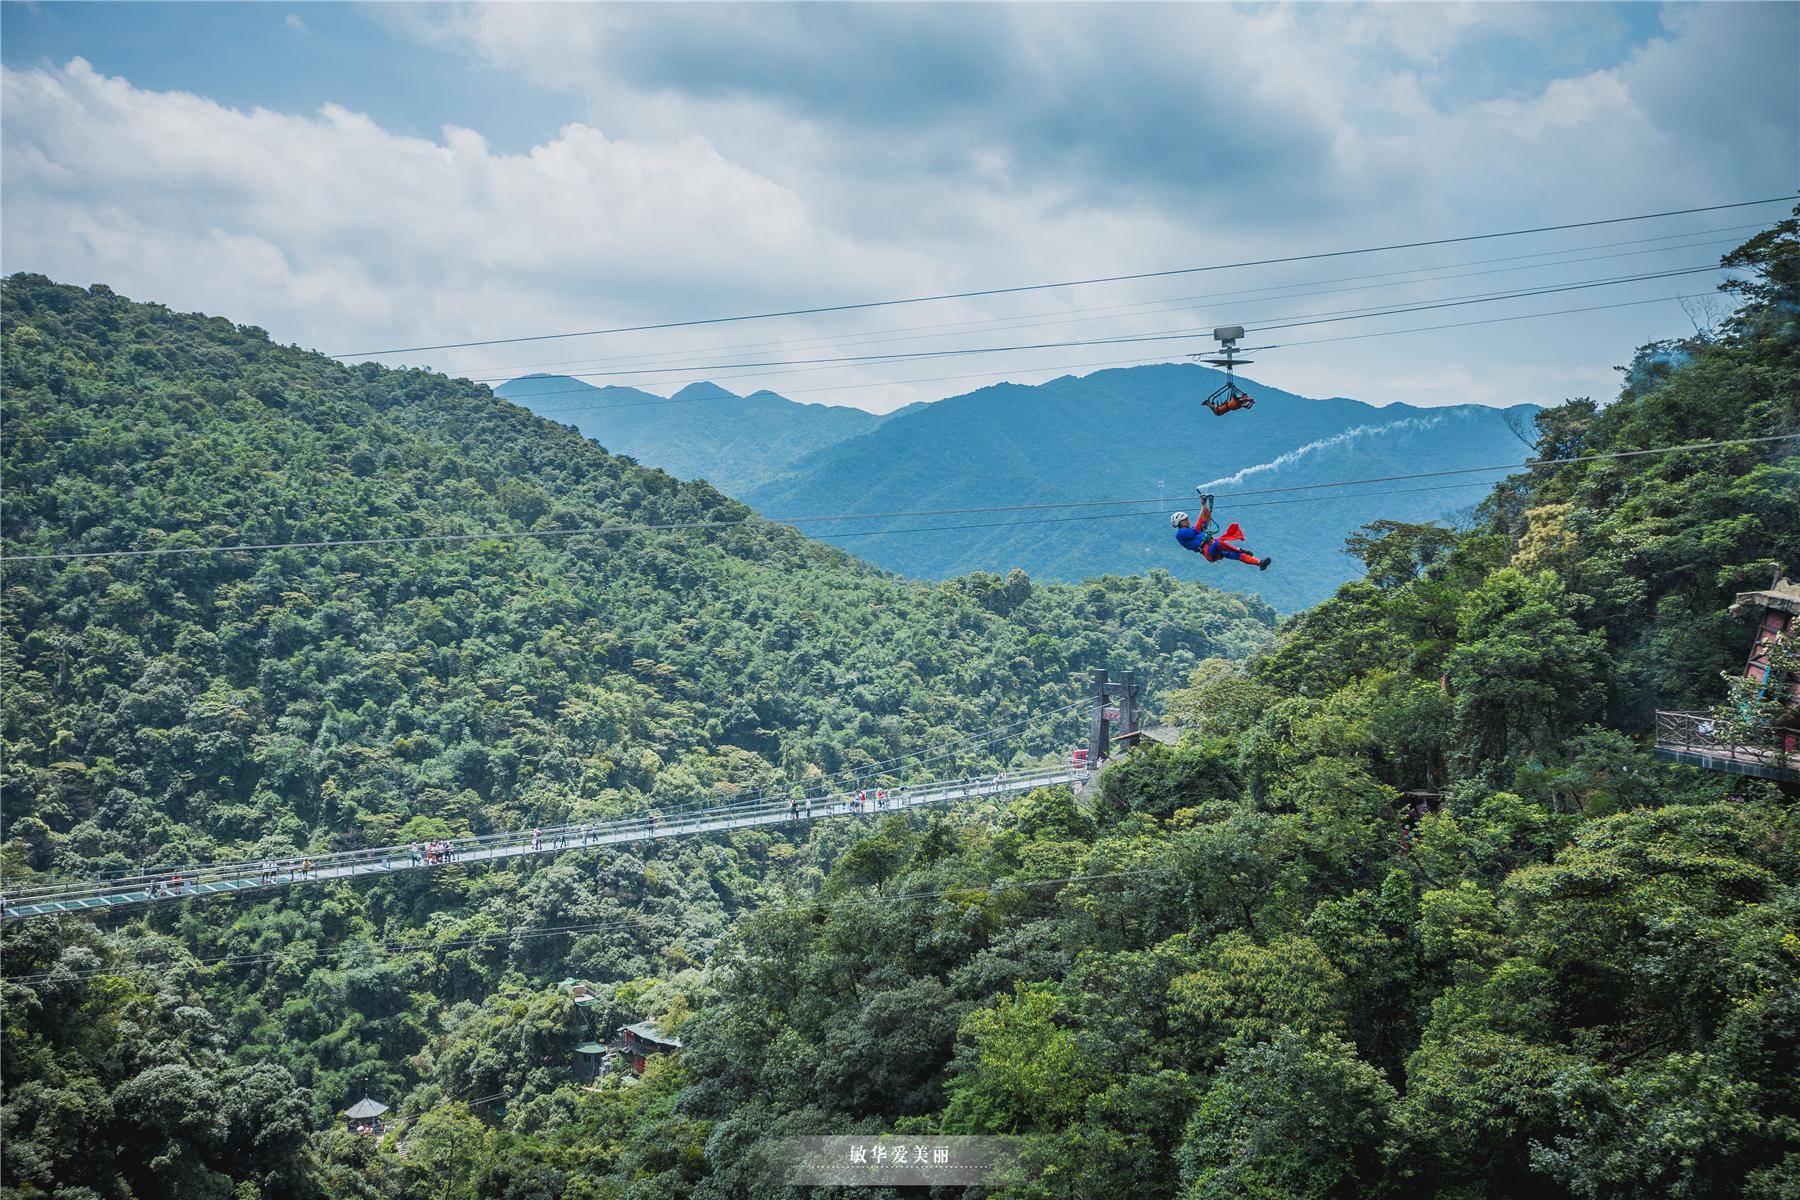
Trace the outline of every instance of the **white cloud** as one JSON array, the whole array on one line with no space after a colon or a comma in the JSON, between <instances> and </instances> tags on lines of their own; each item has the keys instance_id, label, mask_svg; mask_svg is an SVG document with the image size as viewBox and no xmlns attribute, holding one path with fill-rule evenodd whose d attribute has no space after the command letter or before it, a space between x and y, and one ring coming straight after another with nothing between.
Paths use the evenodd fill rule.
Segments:
<instances>
[{"instance_id":1,"label":"white cloud","mask_svg":"<svg viewBox=\"0 0 1800 1200\"><path fill-rule=\"evenodd\" d=\"M305 33L309 31L303 20L296 14L291 12L286 14L284 24L287 29L299 33Z\"/></svg>"},{"instance_id":2,"label":"white cloud","mask_svg":"<svg viewBox=\"0 0 1800 1200\"><path fill-rule=\"evenodd\" d=\"M240 108L105 77L85 63L4 72L4 265L230 316L330 351L546 332L1182 266L1685 206L1783 190L1799 175L1793 5L1670 8L1657 38L1592 65L1609 10L1557 5L1229 6L511 5L371 7L372 17L491 69L581 93L584 115L520 153L496 153L477 129L410 137L339 106L299 115ZM1610 371L1638 341L1687 328L1675 305L1588 318L1293 350L1258 363L1267 382L1296 391L1423 403L1610 394ZM1099 305L1351 274L1312 267L1115 287L609 341L487 348L425 356L466 372L688 348L698 361L743 361L746 344ZM979 386L979 380L865 387L881 379L946 377L990 366L1028 380L1064 372L1084 356L1068 350L1041 355L787 373L730 384L880 408ZM1489 41L1583 62L1559 76L1541 63L1503 89L1445 89ZM1196 326L1338 306L1297 301L1278 307L1213 306L1160 320ZM1068 329L1071 338L1147 330L1143 317ZM1510 347L1528 338L1539 361L1520 365ZM1447 290L1415 286L1388 295L1426 300ZM1412 261L1457 261L1453 250ZM1048 325L1017 340L1050 340Z\"/></svg>"},{"instance_id":3,"label":"white cloud","mask_svg":"<svg viewBox=\"0 0 1800 1200\"><path fill-rule=\"evenodd\" d=\"M1070 224L1112 219L1158 241L1108 262L1294 244L1297 229L1319 244L1382 241L1417 232L1550 223L1580 207L1635 212L1792 186L1787 164L1800 150L1795 5L1670 5L1661 35L1637 51L1617 6L1536 4L1228 5L476 5L390 6L383 14L418 38L459 49L479 63L584 94L592 123L617 135L663 139L700 128L725 155L798 191L843 227L975 253ZM1052 245L1076 275L1116 248L1104 238L1038 241L1017 263ZM1464 86L1472 62L1496 77L1484 87ZM1675 170L1689 154L1709 160L1705 175ZM1556 73L1554 64L1595 59L1605 64Z\"/></svg>"},{"instance_id":4,"label":"white cloud","mask_svg":"<svg viewBox=\"0 0 1800 1200\"><path fill-rule=\"evenodd\" d=\"M524 155L495 154L474 131L448 128L440 141L395 135L356 113L329 105L313 117L235 110L189 94L144 91L76 60L63 69L5 70L5 270L31 269L75 281L104 280L127 294L233 315L334 351L565 325L654 319L706 292L721 312L746 304L766 289L814 295L872 277L926 287L935 281L931 263L838 237L793 192L726 160L699 137L655 145L614 139L584 125L570 125Z\"/></svg>"}]
</instances>

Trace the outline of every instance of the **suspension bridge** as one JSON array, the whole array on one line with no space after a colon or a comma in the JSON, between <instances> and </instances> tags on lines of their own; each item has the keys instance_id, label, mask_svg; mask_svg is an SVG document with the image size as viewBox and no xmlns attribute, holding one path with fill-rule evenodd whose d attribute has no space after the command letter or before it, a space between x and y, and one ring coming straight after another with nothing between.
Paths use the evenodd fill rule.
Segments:
<instances>
[{"instance_id":1,"label":"suspension bridge","mask_svg":"<svg viewBox=\"0 0 1800 1200\"><path fill-rule=\"evenodd\" d=\"M22 890L6 897L4 915L9 920L88 912L217 895L268 892L300 884L362 879L459 864L485 863L766 826L788 825L846 816L868 818L964 799L1007 796L1043 787L1082 784L1093 772L1083 764L936 781L893 790L873 789L810 799L761 799L661 818L649 813L611 820L324 854L210 864L183 872L162 872L105 880L78 881Z\"/></svg>"},{"instance_id":2,"label":"suspension bridge","mask_svg":"<svg viewBox=\"0 0 1800 1200\"><path fill-rule=\"evenodd\" d=\"M451 866L542 856L768 826L796 825L836 817L870 818L965 799L1001 797L1057 785L1084 786L1110 751L1114 721L1128 738L1137 729L1139 686L1132 671L1115 681L1106 669L1090 670L1085 698L1033 714L987 736L983 746L1017 739L1020 727L1084 706L1089 709L1088 744L1064 765L952 778L888 788L856 788L821 796L764 795L664 815L652 810L609 819L355 850L209 863L48 881L28 881L5 890L0 911L6 921L94 912L213 896L271 893L302 884L355 880ZM966 750L983 736L977 733L916 764L923 765Z\"/></svg>"}]
</instances>

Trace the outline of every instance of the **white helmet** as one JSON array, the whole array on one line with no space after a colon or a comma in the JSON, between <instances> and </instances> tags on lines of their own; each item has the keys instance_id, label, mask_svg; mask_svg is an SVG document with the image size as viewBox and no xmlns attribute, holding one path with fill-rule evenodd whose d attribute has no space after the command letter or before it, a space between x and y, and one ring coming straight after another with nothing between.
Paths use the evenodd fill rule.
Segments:
<instances>
[{"instance_id":1,"label":"white helmet","mask_svg":"<svg viewBox=\"0 0 1800 1200\"><path fill-rule=\"evenodd\" d=\"M1178 511L1171 514L1170 521L1171 527L1178 528L1189 520L1189 516L1186 512Z\"/></svg>"}]
</instances>

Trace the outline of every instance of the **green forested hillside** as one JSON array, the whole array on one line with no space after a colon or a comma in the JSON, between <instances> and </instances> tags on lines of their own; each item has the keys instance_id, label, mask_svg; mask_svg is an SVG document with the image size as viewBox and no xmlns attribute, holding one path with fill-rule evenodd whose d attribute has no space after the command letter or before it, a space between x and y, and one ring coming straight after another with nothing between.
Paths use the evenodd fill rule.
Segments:
<instances>
[{"instance_id":1,"label":"green forested hillside","mask_svg":"<svg viewBox=\"0 0 1800 1200\"><path fill-rule=\"evenodd\" d=\"M1242 655L1264 635L1271 615L1262 603L1156 577L1043 589L1020 575L925 587L905 584L750 514L711 489L634 466L477 388L424 374L353 368L269 343L260 332L20 276L6 283L6 546L13 555L718 521L715 529L6 564L8 837L30 844L30 866L45 869L319 845L391 842L408 820L425 816L473 831L566 819L650 798L675 802L896 757L1077 697L1068 673L1094 665L1134 666L1169 681L1209 654ZM1022 745L1039 754L1057 743L1044 727ZM1080 719L1071 714L1055 733L1072 741Z\"/></svg>"},{"instance_id":2,"label":"green forested hillside","mask_svg":"<svg viewBox=\"0 0 1800 1200\"><path fill-rule=\"evenodd\" d=\"M364 836L392 821L503 822L787 773L850 736L870 756L1051 696L1053 675L1126 644L1187 676L1162 702L1183 742L1133 751L1081 799L1046 790L1005 806L649 847L639 856L568 855L536 871L451 868L373 887L302 887L277 903L169 905L122 925L14 923L5 929L4 1179L9 1196L764 1197L779 1135L883 1131L1025 1134L1039 1175L1017 1197L1792 1197L1800 1188L1800 817L1774 786L1657 764L1641 736L1654 707L1716 702L1751 633L1723 613L1733 592L1800 560L1800 456L1791 441L1540 469L1496 489L1471 532L1386 523L1353 542L1369 570L1244 663L1200 657L1255 641L1249 609L1205 643L1178 639L1223 599L1153 578L1055 590L992 577L912 589L778 529L345 551L7 567L9 872L143 852L117 829L146 820L199 846ZM426 376L341 370L216 323L203 343L330 382L202 394L153 380L193 376L197 320L20 278L8 283L8 397L31 397L34 434L78 433L115 411L136 440L218 404L204 435L249 441L179 452L205 484L184 485L173 437L119 466L107 457L45 468L7 518L8 550L235 535L266 511L258 539L612 515L649 522L739 511L712 493L610 460L473 392ZM1550 409L1538 419L1543 451L1603 453L1800 431L1800 224L1789 222L1741 250L1746 305L1720 337L1645 348L1614 404ZM652 1017L686 1049L583 1089L568 1074L581 1017L553 985L567 975L598 984L597 1027ZM368 1091L396 1108L381 1140L342 1134L328 1114ZM134 362L162 323L182 328L188 359ZM97 359L165 376L79 388ZM814 671L823 682L801 700L775 685ZM1441 793L1441 812L1407 815L1419 790Z\"/></svg>"},{"instance_id":3,"label":"green forested hillside","mask_svg":"<svg viewBox=\"0 0 1800 1200\"><path fill-rule=\"evenodd\" d=\"M276 854L478 832L707 799L861 769L870 783L1064 753L1079 736L1079 715L1023 720L1079 697L1069 674L1097 664L1136 668L1161 687L1213 654L1242 655L1266 638L1273 615L1261 602L1155 576L1044 588L1020 575L910 585L751 515L711 489L632 465L475 387L432 375L340 366L219 320L18 275L4 284L5 545L8 556L631 525L725 523L714 529L5 563L3 871L8 881L217 857ZM182 938L195 953L273 954L229 980L175 971L92 1000L70 1043L11 1043L5 1056L10 1128L69 1140L43 1158L8 1155L8 1184L80 1181L106 1195L204 1186L205 1170L237 1175L225 1150L88 1162L86 1138L146 1138L122 1092L152 1064L182 1066L169 1105L208 1105L240 1063L286 1071L267 1093L292 1106L299 1081L309 1124L371 1088L396 1098L430 1073L413 1057L504 980L646 978L698 960L735 911L796 880L783 847L756 838L630 858L562 863L533 877L452 872L374 892L184 913ZM414 940L448 947L404 962L316 962L312 952L350 937ZM10 974L87 954L35 929L9 944ZM469 949L457 939L574 920L598 931ZM168 1019L171 1042L120 1056L110 1030ZM98 1086L103 1133L48 1128Z\"/></svg>"}]
</instances>

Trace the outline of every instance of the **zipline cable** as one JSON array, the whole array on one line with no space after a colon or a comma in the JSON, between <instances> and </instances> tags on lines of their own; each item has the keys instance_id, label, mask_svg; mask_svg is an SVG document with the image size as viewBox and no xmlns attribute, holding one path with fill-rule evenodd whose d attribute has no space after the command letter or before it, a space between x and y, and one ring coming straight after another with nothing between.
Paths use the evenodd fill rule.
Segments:
<instances>
[{"instance_id":1,"label":"zipline cable","mask_svg":"<svg viewBox=\"0 0 1800 1200\"><path fill-rule=\"evenodd\" d=\"M1172 362L1169 353L1160 354L1058 365L1022 365L944 376L871 381L800 388L782 387L778 393L782 398L818 392L833 392L982 378L1007 383L1016 375L1056 371L1067 372ZM1687 293L1458 322L1271 344L1258 349L1279 349L1538 319L1693 299L1712 298L1713 293ZM597 412L631 408L673 406L704 402L714 396L660 398L607 404L584 404L572 402L538 408L527 403L547 396L568 395L593 395L602 389L592 384L573 388L505 394L494 392L495 398L517 406L556 424L568 424L572 419L560 414ZM654 386L681 388L701 383L720 383L774 375L787 376L826 370L843 370L842 365L742 372L663 382Z\"/></svg>"},{"instance_id":2,"label":"zipline cable","mask_svg":"<svg viewBox=\"0 0 1800 1200\"><path fill-rule=\"evenodd\" d=\"M1267 348L1277 349L1488 325L1686 300L1711 298L1714 293L1689 293L1628 301L1409 328L1278 343ZM1123 366L1156 364L1189 365L1171 362L1169 354L1053 366L1021 367L998 375L992 371L918 379L913 378L782 390L780 394L785 397L823 391L838 391L979 378L1007 381L1012 374L1054 371L1066 372Z\"/></svg>"},{"instance_id":3,"label":"zipline cable","mask_svg":"<svg viewBox=\"0 0 1800 1200\"><path fill-rule=\"evenodd\" d=\"M1138 519L1165 515L1172 505L1192 502L1185 497L1170 497L1158 507L1138 510L990 522L903 528L830 532L808 535L816 540L828 541L845 538L870 537L927 532L944 532L1014 527L1033 525L1101 520ZM1404 495L1490 487L1490 482L1482 480L1420 488L1389 489L1367 495L1374 496ZM1302 497L1288 500L1253 501L1231 506L1234 512L1243 509L1322 502L1333 497Z\"/></svg>"},{"instance_id":4,"label":"zipline cable","mask_svg":"<svg viewBox=\"0 0 1800 1200\"><path fill-rule=\"evenodd\" d=\"M1672 278L1723 270L1715 262L1692 267L1412 303L1335 311L1245 325L1252 335L1267 331L1429 311ZM895 362L1049 349L1059 349L1165 341L1186 341L1209 334L1212 324L1146 334L1001 345L765 361L724 362L686 368L683 373L709 372L738 369L824 365L832 366ZM645 372L625 368L595 371L565 372L564 377L576 379L640 376ZM510 381L503 377L470 382L503 383Z\"/></svg>"},{"instance_id":5,"label":"zipline cable","mask_svg":"<svg viewBox=\"0 0 1800 1200\"><path fill-rule=\"evenodd\" d=\"M1485 275L1549 269L1560 266L1739 243L1737 236L1689 241L1672 245L1646 245L1707 234L1732 233L1767 228L1761 223L1641 239L1349 276L1339 276L1231 291L1176 296L1117 304L1051 310L957 322L878 328L858 332L675 350L462 369L457 376L474 379L495 376L509 379L547 367L633 365L654 371L656 362L696 355L785 348L791 349L920 340L989 328L1022 328L1118 319L1184 308L1198 303L1232 300L1250 304L1309 296L1429 284ZM1567 257L1577 251L1607 249L1623 245L1641 248L1611 253ZM1483 270L1463 270L1497 263L1523 264ZM1356 287L1326 287L1349 283ZM1536 258L1554 261L1525 262Z\"/></svg>"},{"instance_id":6,"label":"zipline cable","mask_svg":"<svg viewBox=\"0 0 1800 1200\"><path fill-rule=\"evenodd\" d=\"M1089 371L1124 366L1170 363L1168 353L1057 365L1024 366L947 375L781 389L782 396L977 379L1003 380L1020 373ZM1278 343L1270 348L1277 349L1481 326L1712 297L1713 292L1687 293L1497 317ZM538 408L528 406L525 402L558 395L593 395L601 390L592 384L574 388L537 391L507 397L493 392L493 398L518 407L561 426L570 419L550 414L589 413L643 407L671 407L704 402L711 396L658 398L612 404L586 404L568 403ZM93 441L168 433L165 428L147 433L130 429L69 435L0 434L0 442L50 442ZM691 383L713 383L841 368L799 368L792 370L758 371L685 381Z\"/></svg>"},{"instance_id":7,"label":"zipline cable","mask_svg":"<svg viewBox=\"0 0 1800 1200\"><path fill-rule=\"evenodd\" d=\"M1780 203L1793 203L1792 195L1518 229L1226 263L1004 287L696 319L617 326L567 332L445 342L426 345L331 353L328 358L356 358L492 345L528 343L583 337L739 323L750 321L892 307L1170 277L1245 268L1330 259L1603 226Z\"/></svg>"},{"instance_id":8,"label":"zipline cable","mask_svg":"<svg viewBox=\"0 0 1800 1200\"><path fill-rule=\"evenodd\" d=\"M655 523L628 523L535 530L515 530L255 543L0 555L0 563L71 561L206 554L460 543L585 535L610 535L653 532L700 532L739 528L757 523L796 526L814 523L1014 512L1030 512L1089 507L1142 505L1163 502L1165 497L1127 499L1106 499L863 513L846 513L780 517L747 516L722 520ZM1525 470L1582 463L1800 440L1800 432L1519 462L1217 493L1224 499L1507 470Z\"/></svg>"}]
</instances>

